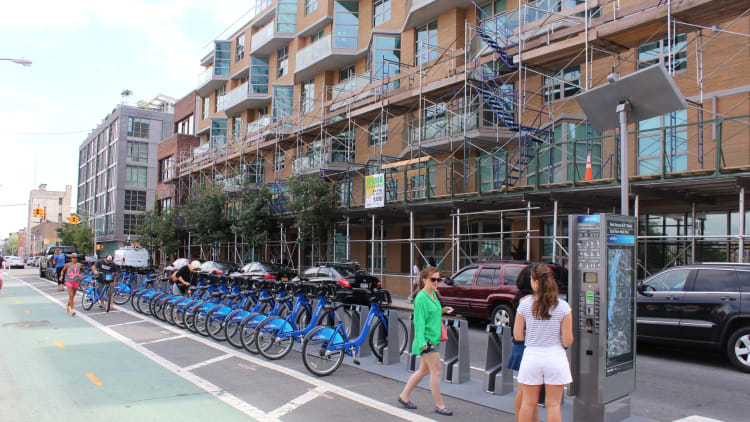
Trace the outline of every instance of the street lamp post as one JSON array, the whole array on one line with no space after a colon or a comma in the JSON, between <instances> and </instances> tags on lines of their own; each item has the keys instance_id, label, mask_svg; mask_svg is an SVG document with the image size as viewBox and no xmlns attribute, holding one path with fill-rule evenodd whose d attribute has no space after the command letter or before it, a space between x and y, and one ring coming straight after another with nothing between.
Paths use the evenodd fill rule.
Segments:
<instances>
[{"instance_id":1,"label":"street lamp post","mask_svg":"<svg viewBox=\"0 0 750 422\"><path fill-rule=\"evenodd\" d=\"M0 61L10 61L17 64L20 64L27 67L32 65L32 61L31 59L21 58L0 58Z\"/></svg>"}]
</instances>

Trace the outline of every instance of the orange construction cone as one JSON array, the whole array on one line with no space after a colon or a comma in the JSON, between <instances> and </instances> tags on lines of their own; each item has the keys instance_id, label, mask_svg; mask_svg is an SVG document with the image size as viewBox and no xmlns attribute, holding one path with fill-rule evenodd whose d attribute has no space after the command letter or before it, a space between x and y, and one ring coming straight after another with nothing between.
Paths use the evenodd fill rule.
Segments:
<instances>
[{"instance_id":1,"label":"orange construction cone","mask_svg":"<svg viewBox=\"0 0 750 422\"><path fill-rule=\"evenodd\" d=\"M585 181L589 181L593 180L592 163L591 157L591 153L589 152L587 156L585 175L584 179Z\"/></svg>"}]
</instances>

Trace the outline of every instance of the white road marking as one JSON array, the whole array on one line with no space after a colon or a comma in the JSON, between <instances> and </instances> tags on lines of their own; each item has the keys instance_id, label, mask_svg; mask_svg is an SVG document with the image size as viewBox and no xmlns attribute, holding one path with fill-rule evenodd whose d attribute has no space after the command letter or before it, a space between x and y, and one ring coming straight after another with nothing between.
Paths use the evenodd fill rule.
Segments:
<instances>
[{"instance_id":1,"label":"white road marking","mask_svg":"<svg viewBox=\"0 0 750 422\"><path fill-rule=\"evenodd\" d=\"M274 421L278 420L285 415L295 410L305 404L319 397L328 391L323 387L317 387L299 396L267 414L267 421L275 420Z\"/></svg>"},{"instance_id":2,"label":"white road marking","mask_svg":"<svg viewBox=\"0 0 750 422\"><path fill-rule=\"evenodd\" d=\"M691 416L677 420L673 421L676 422L723 422L723 421L706 417L699 416L693 415L695 416Z\"/></svg>"},{"instance_id":3,"label":"white road marking","mask_svg":"<svg viewBox=\"0 0 750 422\"><path fill-rule=\"evenodd\" d=\"M177 335L164 338L149 341L138 343L140 345L148 345L162 342L174 340L187 337L184 335Z\"/></svg>"},{"instance_id":4,"label":"white road marking","mask_svg":"<svg viewBox=\"0 0 750 422\"><path fill-rule=\"evenodd\" d=\"M184 371L191 371L195 369L203 367L233 357L232 355L226 354L225 355L221 355L217 357L206 360L183 368Z\"/></svg>"},{"instance_id":5,"label":"white road marking","mask_svg":"<svg viewBox=\"0 0 750 422\"><path fill-rule=\"evenodd\" d=\"M377 400L324 381L320 379L304 373L251 356L224 345L216 343L199 335L181 330L165 322L154 319L147 319L142 315L128 309L120 308L120 311L143 320L148 321L174 333L187 337L237 358L244 360L254 365L269 369L315 386L324 388L330 392L363 405L405 420L416 422L436 422L435 419L428 418L409 411ZM129 344L138 345L131 340L118 334L112 330L108 330L116 334L116 338L125 338ZM167 361L171 367L176 366L160 356L148 351L149 355L156 355L160 361ZM191 373L187 373L194 377L200 379L209 384L214 385ZM36 288L25 282L23 283L36 290ZM98 327L108 328L96 322ZM47 294L41 293L49 298ZM183 376L180 370L179 375ZM233 396L237 400L242 401Z\"/></svg>"},{"instance_id":6,"label":"white road marking","mask_svg":"<svg viewBox=\"0 0 750 422\"><path fill-rule=\"evenodd\" d=\"M137 321L133 321L115 324L110 325L106 325L106 326L111 328L125 325L138 324L146 322L147 321L139 320Z\"/></svg>"}]
</instances>

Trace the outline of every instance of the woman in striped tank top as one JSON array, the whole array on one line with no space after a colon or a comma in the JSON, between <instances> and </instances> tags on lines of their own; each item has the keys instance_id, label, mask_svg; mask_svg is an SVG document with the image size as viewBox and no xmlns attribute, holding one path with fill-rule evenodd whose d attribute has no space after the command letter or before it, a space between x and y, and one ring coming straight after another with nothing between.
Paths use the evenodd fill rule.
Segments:
<instances>
[{"instance_id":1,"label":"woman in striped tank top","mask_svg":"<svg viewBox=\"0 0 750 422\"><path fill-rule=\"evenodd\" d=\"M565 349L573 344L573 328L571 310L567 302L558 298L558 290L554 274L548 266L543 264L535 264L531 270L531 282L534 292L533 296L519 303L513 332L515 340L524 341L526 347L522 358L518 376L519 387L523 390L519 421L524 422L531 422L541 387L545 385L545 405L547 413L547 422L561 422L561 404L564 385L573 381Z\"/></svg>"},{"instance_id":2,"label":"woman in striped tank top","mask_svg":"<svg viewBox=\"0 0 750 422\"><path fill-rule=\"evenodd\" d=\"M68 304L66 306L66 312L71 313L71 317L76 315L74 308L74 299L82 278L83 272L83 266L78 262L76 253L70 254L71 262L65 264L61 272L60 279L61 282L63 274L65 278L65 286L67 287L69 296Z\"/></svg>"}]
</instances>

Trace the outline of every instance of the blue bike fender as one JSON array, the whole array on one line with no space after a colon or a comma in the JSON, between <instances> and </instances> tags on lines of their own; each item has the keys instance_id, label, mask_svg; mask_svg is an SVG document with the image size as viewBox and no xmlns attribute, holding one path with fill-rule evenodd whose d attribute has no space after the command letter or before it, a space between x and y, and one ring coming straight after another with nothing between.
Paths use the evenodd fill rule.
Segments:
<instances>
[{"instance_id":1,"label":"blue bike fender","mask_svg":"<svg viewBox=\"0 0 750 422\"><path fill-rule=\"evenodd\" d=\"M314 333L310 338L311 341L316 341L329 340L333 337L333 340L329 342L333 344L343 343L344 341L343 337L333 328L329 327L324 328L319 330ZM334 336L335 332L335 338Z\"/></svg>"},{"instance_id":2,"label":"blue bike fender","mask_svg":"<svg viewBox=\"0 0 750 422\"><path fill-rule=\"evenodd\" d=\"M228 314L232 309L231 307L227 306L223 306L214 312L213 315L219 317L226 317Z\"/></svg>"},{"instance_id":3,"label":"blue bike fender","mask_svg":"<svg viewBox=\"0 0 750 422\"><path fill-rule=\"evenodd\" d=\"M246 311L242 311L235 314L228 323L240 323L249 313Z\"/></svg>"},{"instance_id":4,"label":"blue bike fender","mask_svg":"<svg viewBox=\"0 0 750 422\"><path fill-rule=\"evenodd\" d=\"M275 330L279 330L282 332L286 332L291 331L292 327L285 319L279 318L274 318L267 323L267 324L263 326L271 331Z\"/></svg>"},{"instance_id":5,"label":"blue bike fender","mask_svg":"<svg viewBox=\"0 0 750 422\"><path fill-rule=\"evenodd\" d=\"M260 314L253 317L247 322L246 326L253 328L258 326L263 320L267 318L267 316L265 315Z\"/></svg>"},{"instance_id":6,"label":"blue bike fender","mask_svg":"<svg viewBox=\"0 0 750 422\"><path fill-rule=\"evenodd\" d=\"M121 294L130 294L131 292L131 287L128 285L124 283L120 283L116 285L115 290L116 291Z\"/></svg>"}]
</instances>

